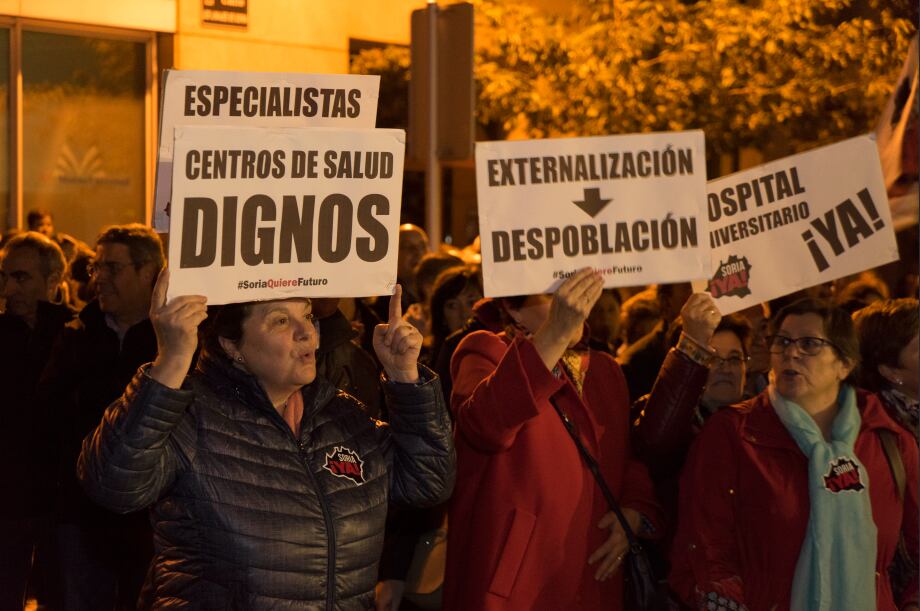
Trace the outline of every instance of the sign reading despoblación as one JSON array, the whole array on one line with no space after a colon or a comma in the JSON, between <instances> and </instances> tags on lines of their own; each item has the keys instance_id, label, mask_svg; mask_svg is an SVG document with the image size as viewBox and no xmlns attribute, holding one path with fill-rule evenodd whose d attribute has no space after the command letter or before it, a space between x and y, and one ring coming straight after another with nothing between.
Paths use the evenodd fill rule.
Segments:
<instances>
[{"instance_id":1,"label":"sign reading despoblaci\u00f3n","mask_svg":"<svg viewBox=\"0 0 920 611\"><path fill-rule=\"evenodd\" d=\"M477 185L485 294L490 297L550 292L576 270L590 265L605 277L605 286L626 286L697 279L709 275L708 221L705 212L706 203L704 134L700 131L525 141L481 142L476 145Z\"/></svg>"}]
</instances>

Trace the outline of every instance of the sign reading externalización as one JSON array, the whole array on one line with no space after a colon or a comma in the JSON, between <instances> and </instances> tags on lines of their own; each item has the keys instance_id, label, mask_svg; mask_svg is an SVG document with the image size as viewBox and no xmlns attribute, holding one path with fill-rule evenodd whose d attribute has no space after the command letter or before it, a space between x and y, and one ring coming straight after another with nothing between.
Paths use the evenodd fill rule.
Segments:
<instances>
[{"instance_id":1,"label":"sign reading externalizaci\u00f3n","mask_svg":"<svg viewBox=\"0 0 920 611\"><path fill-rule=\"evenodd\" d=\"M589 265L604 275L606 287L693 280L709 275L709 229L706 214L706 178L704 137L701 131L525 141L480 142L476 147L477 184L485 293L488 297L549 292L575 271Z\"/></svg>"}]
</instances>

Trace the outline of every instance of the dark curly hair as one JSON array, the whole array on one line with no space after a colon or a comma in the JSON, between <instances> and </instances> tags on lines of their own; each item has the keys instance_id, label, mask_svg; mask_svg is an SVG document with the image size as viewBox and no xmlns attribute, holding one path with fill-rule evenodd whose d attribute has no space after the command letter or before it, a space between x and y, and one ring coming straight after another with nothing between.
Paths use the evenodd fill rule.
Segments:
<instances>
[{"instance_id":1,"label":"dark curly hair","mask_svg":"<svg viewBox=\"0 0 920 611\"><path fill-rule=\"evenodd\" d=\"M892 385L879 371L880 364L896 368L901 366L899 360L900 352L920 331L920 313L917 299L904 298L891 300L878 301L856 312L853 316L859 341L861 361L859 376L860 385L870 391L877 392Z\"/></svg>"}]
</instances>

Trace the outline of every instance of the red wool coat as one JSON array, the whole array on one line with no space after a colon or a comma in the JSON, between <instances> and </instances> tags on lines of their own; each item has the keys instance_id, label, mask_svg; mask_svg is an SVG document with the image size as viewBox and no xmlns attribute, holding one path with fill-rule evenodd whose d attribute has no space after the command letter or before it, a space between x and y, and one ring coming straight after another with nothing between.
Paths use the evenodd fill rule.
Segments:
<instances>
[{"instance_id":1,"label":"red wool coat","mask_svg":"<svg viewBox=\"0 0 920 611\"><path fill-rule=\"evenodd\" d=\"M550 401L552 395L574 422L589 450L597 457L607 482L623 506L637 510L660 528L661 520L647 472L641 464L631 458L628 443L629 398L622 372L609 355L591 351L582 400L568 378L557 379L544 365L531 342L482 331L469 335L458 347L452 361L453 389L452 402L459 473L450 506L444 598L444 611L488 611L505 610L538 611L622 609L622 573L600 583L593 578L598 565L588 566L587 559L610 535L596 526L608 509L602 495Z\"/></svg>"},{"instance_id":2,"label":"red wool coat","mask_svg":"<svg viewBox=\"0 0 920 611\"><path fill-rule=\"evenodd\" d=\"M682 476L678 530L672 551L671 585L689 605L698 605L699 596L714 592L728 599L744 603L750 611L788 610L794 573L809 518L808 461L777 416L765 392L751 400L713 414L693 445ZM890 565L902 530L910 553L916 561L918 545L918 453L914 438L890 418L875 395L859 390L857 400L863 423L855 444L855 453L868 472L870 499L878 536L876 579L878 611L894 611L917 598L917 575L913 577L901 601L894 602L886 569ZM900 503L892 473L877 432L879 428L895 431L906 472L905 500Z\"/></svg>"}]
</instances>

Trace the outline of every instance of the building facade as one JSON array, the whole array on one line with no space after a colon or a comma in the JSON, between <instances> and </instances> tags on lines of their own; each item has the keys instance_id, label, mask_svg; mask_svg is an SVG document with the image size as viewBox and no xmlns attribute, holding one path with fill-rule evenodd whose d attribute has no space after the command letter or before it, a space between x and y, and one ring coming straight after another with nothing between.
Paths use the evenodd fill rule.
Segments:
<instances>
[{"instance_id":1,"label":"building facade","mask_svg":"<svg viewBox=\"0 0 920 611\"><path fill-rule=\"evenodd\" d=\"M152 205L158 126L159 85L163 69L347 73L353 49L372 43L409 44L411 11L425 5L420 0L83 0L0 0L0 229L23 226L29 209L48 209L54 216L57 229L91 243L98 229L108 223L147 222Z\"/></svg>"}]
</instances>

